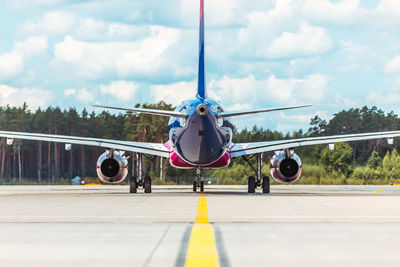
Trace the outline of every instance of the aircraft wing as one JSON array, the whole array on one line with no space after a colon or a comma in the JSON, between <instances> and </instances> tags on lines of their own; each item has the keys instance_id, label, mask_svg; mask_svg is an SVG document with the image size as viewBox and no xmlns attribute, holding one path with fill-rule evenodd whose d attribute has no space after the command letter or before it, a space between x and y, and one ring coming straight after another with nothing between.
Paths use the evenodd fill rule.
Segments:
<instances>
[{"instance_id":1,"label":"aircraft wing","mask_svg":"<svg viewBox=\"0 0 400 267\"><path fill-rule=\"evenodd\" d=\"M294 139L274 141L265 142L243 143L234 144L230 151L231 158L248 155L260 153L294 148L299 147L312 145L327 144L331 144L339 142L344 142L357 141L377 139L389 139L400 136L400 131L391 131L389 132L382 132L368 133L354 134L344 135L328 136L314 137L298 139Z\"/></svg>"},{"instance_id":2,"label":"aircraft wing","mask_svg":"<svg viewBox=\"0 0 400 267\"><path fill-rule=\"evenodd\" d=\"M93 146L111 149L115 149L120 150L148 154L156 156L160 156L168 159L170 154L168 148L165 147L164 144L158 143L147 143L124 141L105 139L101 139L86 137L65 136L59 135L40 134L34 133L15 132L5 131L0 131L0 137L4 137L10 139L18 139L40 141L52 142L70 144Z\"/></svg>"}]
</instances>

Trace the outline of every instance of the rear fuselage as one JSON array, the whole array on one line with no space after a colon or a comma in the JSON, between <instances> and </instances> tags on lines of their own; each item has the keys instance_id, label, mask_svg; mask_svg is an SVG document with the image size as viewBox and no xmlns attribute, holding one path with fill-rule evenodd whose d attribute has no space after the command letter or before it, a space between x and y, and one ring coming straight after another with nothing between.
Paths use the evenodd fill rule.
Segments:
<instances>
[{"instance_id":1,"label":"rear fuselage","mask_svg":"<svg viewBox=\"0 0 400 267\"><path fill-rule=\"evenodd\" d=\"M176 108L176 111L187 114L187 118L171 118L169 122L169 144L171 152L170 160L172 165L179 168L216 168L225 167L229 164L230 158L228 152L232 139L232 125L228 119L224 118L217 119L217 114L224 111L221 105L215 100L208 98L194 98L185 101Z\"/></svg>"}]
</instances>

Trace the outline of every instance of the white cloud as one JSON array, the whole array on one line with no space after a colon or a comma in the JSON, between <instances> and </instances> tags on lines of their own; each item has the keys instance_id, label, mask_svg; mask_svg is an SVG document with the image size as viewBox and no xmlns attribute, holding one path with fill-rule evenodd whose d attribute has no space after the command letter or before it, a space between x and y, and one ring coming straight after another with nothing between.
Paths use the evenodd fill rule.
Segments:
<instances>
[{"instance_id":1,"label":"white cloud","mask_svg":"<svg viewBox=\"0 0 400 267\"><path fill-rule=\"evenodd\" d=\"M77 2L76 0L4 0L8 5L19 8L34 7L40 7L38 6L46 7L55 6L57 5L70 3Z\"/></svg>"},{"instance_id":2,"label":"white cloud","mask_svg":"<svg viewBox=\"0 0 400 267\"><path fill-rule=\"evenodd\" d=\"M293 4L291 0L282 0L280 1L276 1L274 7L266 11L261 10L249 14L248 17L249 22L246 27L239 30L237 40L238 38L238 50L248 56L258 58L266 56L266 51L271 41L282 33L282 31L288 30L292 30L293 28L294 21L299 21L298 14L295 12Z\"/></svg>"},{"instance_id":3,"label":"white cloud","mask_svg":"<svg viewBox=\"0 0 400 267\"><path fill-rule=\"evenodd\" d=\"M23 54L19 52L15 51L13 51L8 53L0 54L0 79L2 79L10 77L22 71L23 67Z\"/></svg>"},{"instance_id":4,"label":"white cloud","mask_svg":"<svg viewBox=\"0 0 400 267\"><path fill-rule=\"evenodd\" d=\"M400 2L397 0L381 0L377 7L376 7L375 11L381 18L385 19L397 19L398 22L398 18L400 15Z\"/></svg>"},{"instance_id":5,"label":"white cloud","mask_svg":"<svg viewBox=\"0 0 400 267\"><path fill-rule=\"evenodd\" d=\"M216 1L205 1L205 19L208 25L213 27L218 26L236 25L239 23L244 23L246 19L246 14L249 9L257 10L255 6L264 6L268 5L267 1L261 1L255 5L246 5L245 1L235 0L220 0ZM198 26L198 17L194 15L199 15L199 0L182 0L180 4L180 14L182 23L186 25L194 26Z\"/></svg>"},{"instance_id":6,"label":"white cloud","mask_svg":"<svg viewBox=\"0 0 400 267\"><path fill-rule=\"evenodd\" d=\"M333 2L329 0L306 0L302 6L302 11L305 17L309 18L312 20L320 22L327 22L337 24L348 24L360 21L367 12L361 5L359 0L344 0Z\"/></svg>"},{"instance_id":7,"label":"white cloud","mask_svg":"<svg viewBox=\"0 0 400 267\"><path fill-rule=\"evenodd\" d=\"M71 96L75 95L77 90L75 88L72 88L65 90L64 93L65 96Z\"/></svg>"},{"instance_id":8,"label":"white cloud","mask_svg":"<svg viewBox=\"0 0 400 267\"><path fill-rule=\"evenodd\" d=\"M398 92L391 92L393 91L386 92L378 91L374 91L367 95L366 99L369 104L374 105L395 105L397 106L400 101L400 93Z\"/></svg>"},{"instance_id":9,"label":"white cloud","mask_svg":"<svg viewBox=\"0 0 400 267\"><path fill-rule=\"evenodd\" d=\"M24 41L20 42L15 42L12 50L11 51L0 55L0 79L6 79L11 77L21 72L23 69L25 61L31 56L39 55L46 51L48 46L47 43L47 36L38 36L29 38Z\"/></svg>"},{"instance_id":10,"label":"white cloud","mask_svg":"<svg viewBox=\"0 0 400 267\"><path fill-rule=\"evenodd\" d=\"M150 94L152 98L156 102L163 101L167 103L170 103L176 106L185 100L190 98L195 97L197 89L197 83L193 81L194 82L180 82L172 84L162 85L152 85L150 88Z\"/></svg>"},{"instance_id":11,"label":"white cloud","mask_svg":"<svg viewBox=\"0 0 400 267\"><path fill-rule=\"evenodd\" d=\"M117 63L118 73L123 76L131 75L137 73L148 75L154 74L161 69L169 72L173 75L180 76L184 76L188 74L187 71L179 66L178 58L169 58L168 49L177 42L182 41L181 36L181 30L162 27L151 27L152 35L140 42L136 42L132 48L125 51L121 54L116 63Z\"/></svg>"},{"instance_id":12,"label":"white cloud","mask_svg":"<svg viewBox=\"0 0 400 267\"><path fill-rule=\"evenodd\" d=\"M399 101L400 103L400 79L399 77L395 77L391 82L391 87L370 92L366 97L366 102L370 104L370 105L393 106L395 107L394 109L392 106L391 110L396 109L398 106Z\"/></svg>"},{"instance_id":13,"label":"white cloud","mask_svg":"<svg viewBox=\"0 0 400 267\"><path fill-rule=\"evenodd\" d=\"M2 84L0 84L0 106L4 106L8 105L13 106L22 106L24 102L27 103L29 109L34 110L40 107L45 107L49 104L52 99L52 93L46 90L42 90L33 88L17 88Z\"/></svg>"},{"instance_id":14,"label":"white cloud","mask_svg":"<svg viewBox=\"0 0 400 267\"><path fill-rule=\"evenodd\" d=\"M80 102L87 104L88 103L98 103L96 102L95 102L95 98L93 93L85 88L78 89L74 88L69 88L64 91L64 96L69 97L73 96L74 98Z\"/></svg>"},{"instance_id":15,"label":"white cloud","mask_svg":"<svg viewBox=\"0 0 400 267\"><path fill-rule=\"evenodd\" d=\"M78 18L74 14L62 11L54 11L46 13L43 17L35 20L30 20L23 23L17 26L17 31L23 34L33 35L44 34L48 35L59 34L65 34L71 31L76 26L78 22Z\"/></svg>"},{"instance_id":16,"label":"white cloud","mask_svg":"<svg viewBox=\"0 0 400 267\"><path fill-rule=\"evenodd\" d=\"M72 64L80 75L85 78L92 79L96 79L104 75L108 75L113 74L123 78L132 76L138 78L153 78L162 75L170 77L180 77L191 74L193 70L189 70L179 65L178 51L170 51L170 48L180 40L180 30L156 26L151 26L151 36L139 41L125 42L85 42L79 41L70 36L66 36L64 41L60 42L55 45L54 53L55 57L58 61Z\"/></svg>"},{"instance_id":17,"label":"white cloud","mask_svg":"<svg viewBox=\"0 0 400 267\"><path fill-rule=\"evenodd\" d=\"M17 26L17 32L21 35L37 35L41 34L46 35L70 35L77 39L84 41L98 41L111 40L116 41L141 39L151 34L150 26L146 25L132 25L116 22L109 22L88 17L85 18L79 17L74 13L62 11L52 11L46 13L40 18L33 20L29 20Z\"/></svg>"},{"instance_id":18,"label":"white cloud","mask_svg":"<svg viewBox=\"0 0 400 267\"><path fill-rule=\"evenodd\" d=\"M126 40L130 40L130 41L144 38L150 34L150 26L144 25L130 25L121 23L113 22L107 22L91 18L79 19L78 25L73 32L74 36L75 36L81 40L111 40L115 41Z\"/></svg>"},{"instance_id":19,"label":"white cloud","mask_svg":"<svg viewBox=\"0 0 400 267\"><path fill-rule=\"evenodd\" d=\"M75 94L76 99L80 101L80 102L87 103L91 103L95 101L94 95L93 93L89 91L84 88L80 89L78 89Z\"/></svg>"},{"instance_id":20,"label":"white cloud","mask_svg":"<svg viewBox=\"0 0 400 267\"><path fill-rule=\"evenodd\" d=\"M321 119L329 120L331 117L327 115L327 112L322 110L316 111L312 113L304 113L305 109L304 111L303 109L301 114L296 114L292 115L287 113L288 112L280 112L278 116L280 118L276 128L277 131L286 132L291 132L299 130L299 129L308 130L308 126L312 118L318 115Z\"/></svg>"},{"instance_id":21,"label":"white cloud","mask_svg":"<svg viewBox=\"0 0 400 267\"><path fill-rule=\"evenodd\" d=\"M400 72L400 56L395 56L395 57L388 61L385 65L385 72L390 73L396 73Z\"/></svg>"},{"instance_id":22,"label":"white cloud","mask_svg":"<svg viewBox=\"0 0 400 267\"><path fill-rule=\"evenodd\" d=\"M300 57L314 55L323 54L331 50L333 46L333 42L331 38L327 32L324 28L316 27L311 26L307 24L303 24L300 29L298 33L285 32L280 36L273 40L268 50L269 57L273 58L277 58Z\"/></svg>"},{"instance_id":23,"label":"white cloud","mask_svg":"<svg viewBox=\"0 0 400 267\"><path fill-rule=\"evenodd\" d=\"M280 58L309 56L323 54L331 50L333 46L333 41L328 32L325 28L310 25L302 14L301 10L303 2L295 0L282 0L276 1L272 9L265 11L262 10L248 14L249 23L244 27L238 31L235 51L243 57L259 59L275 59Z\"/></svg>"},{"instance_id":24,"label":"white cloud","mask_svg":"<svg viewBox=\"0 0 400 267\"><path fill-rule=\"evenodd\" d=\"M242 78L233 78L226 76L217 81L212 81L209 86L212 95L217 96L217 99L226 104L229 109L238 103L245 104L249 104L255 107L266 107L266 105L277 105L282 106L302 104L312 104L321 102L327 99L329 91L328 78L321 74L313 74L301 79L296 79L292 78L286 79L281 79L271 74L268 79L258 80L252 75Z\"/></svg>"},{"instance_id":25,"label":"white cloud","mask_svg":"<svg viewBox=\"0 0 400 267\"><path fill-rule=\"evenodd\" d=\"M20 42L15 42L14 46L14 50L19 51L29 56L34 55L40 54L46 51L48 47L48 37L44 35L40 35L42 36L37 36L29 38L24 41Z\"/></svg>"},{"instance_id":26,"label":"white cloud","mask_svg":"<svg viewBox=\"0 0 400 267\"><path fill-rule=\"evenodd\" d=\"M230 105L236 105L236 103L242 103L247 101L245 100L257 99L256 91L262 87L259 84L259 80L258 82L252 74L244 78L233 78L226 75L220 79L215 81L211 81L208 87L210 92L209 94L218 100L224 103L230 103L227 108L231 109Z\"/></svg>"},{"instance_id":27,"label":"white cloud","mask_svg":"<svg viewBox=\"0 0 400 267\"><path fill-rule=\"evenodd\" d=\"M133 82L123 81L115 81L108 85L100 85L101 91L102 94L111 95L122 101L128 101L132 99L135 95L136 94L139 87L139 84Z\"/></svg>"}]
</instances>

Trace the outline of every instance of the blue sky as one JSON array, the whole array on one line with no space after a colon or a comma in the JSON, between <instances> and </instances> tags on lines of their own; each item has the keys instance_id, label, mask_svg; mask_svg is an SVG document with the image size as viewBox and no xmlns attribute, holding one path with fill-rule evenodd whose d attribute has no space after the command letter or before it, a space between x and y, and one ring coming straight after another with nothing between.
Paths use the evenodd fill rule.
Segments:
<instances>
[{"instance_id":1,"label":"blue sky","mask_svg":"<svg viewBox=\"0 0 400 267\"><path fill-rule=\"evenodd\" d=\"M257 126L285 132L307 128L311 117L318 115L327 120L340 110L366 105L400 113L400 37L398 30L400 23L400 1L396 0L221 0L215 1L205 0L207 88L209 96L216 98L229 110L236 110L304 104L313 104L312 108L296 111L280 112L234 119L239 128ZM196 90L198 49L199 0L99 0L95 1L53 0L2 0L0 11L0 105L21 105L25 100L31 109L48 106L75 107L80 110L93 104L111 105L125 107L163 100L176 105L183 99L194 96Z\"/></svg>"}]
</instances>

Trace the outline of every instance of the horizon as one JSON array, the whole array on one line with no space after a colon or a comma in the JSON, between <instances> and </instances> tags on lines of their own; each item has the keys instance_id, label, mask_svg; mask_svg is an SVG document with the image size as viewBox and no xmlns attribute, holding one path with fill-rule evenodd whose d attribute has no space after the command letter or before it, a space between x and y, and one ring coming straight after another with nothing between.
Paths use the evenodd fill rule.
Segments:
<instances>
[{"instance_id":1,"label":"horizon","mask_svg":"<svg viewBox=\"0 0 400 267\"><path fill-rule=\"evenodd\" d=\"M117 116L122 115L129 115L135 114L138 116L143 114L132 112L125 112L116 110L108 109L103 109L90 106L90 108L84 107L80 109L72 106L68 107L51 106L43 107L38 107L34 110L31 110L27 104L26 107L26 111L33 113L35 113L40 110L44 113L48 108L59 109L63 112L67 112L72 109L76 111L78 115L82 118L82 115L85 110L89 115L93 113L97 116L104 112L113 115ZM251 131L256 127L257 131L268 131L280 133L280 134L292 136L292 134L298 134L301 130L303 134L307 134L307 133L311 128L311 120L316 116L314 116L304 128L300 128L289 131L280 131L276 129L265 128L265 127L256 124L250 125L246 125L241 128L237 127L235 123L235 117L231 119L238 134L244 131L244 130ZM393 112L397 117L399 115L392 111L385 111L379 107L375 106L364 106L360 107L357 107L345 109L340 110L332 114L332 117L328 119L325 119L317 115L320 119L325 120L328 124L338 113L342 112L346 112L352 110L362 110L364 107L371 111L374 107L378 111L383 111L385 116ZM176 108L171 104L161 100L160 102L156 103L147 103L141 104L137 103L134 106L157 105L163 103L166 105L171 105L172 110ZM23 109L24 104L20 106L0 106L0 110L4 110L4 108L12 108ZM245 117L258 116L253 114L243 116ZM168 123L166 123L165 128L168 129Z\"/></svg>"}]
</instances>

